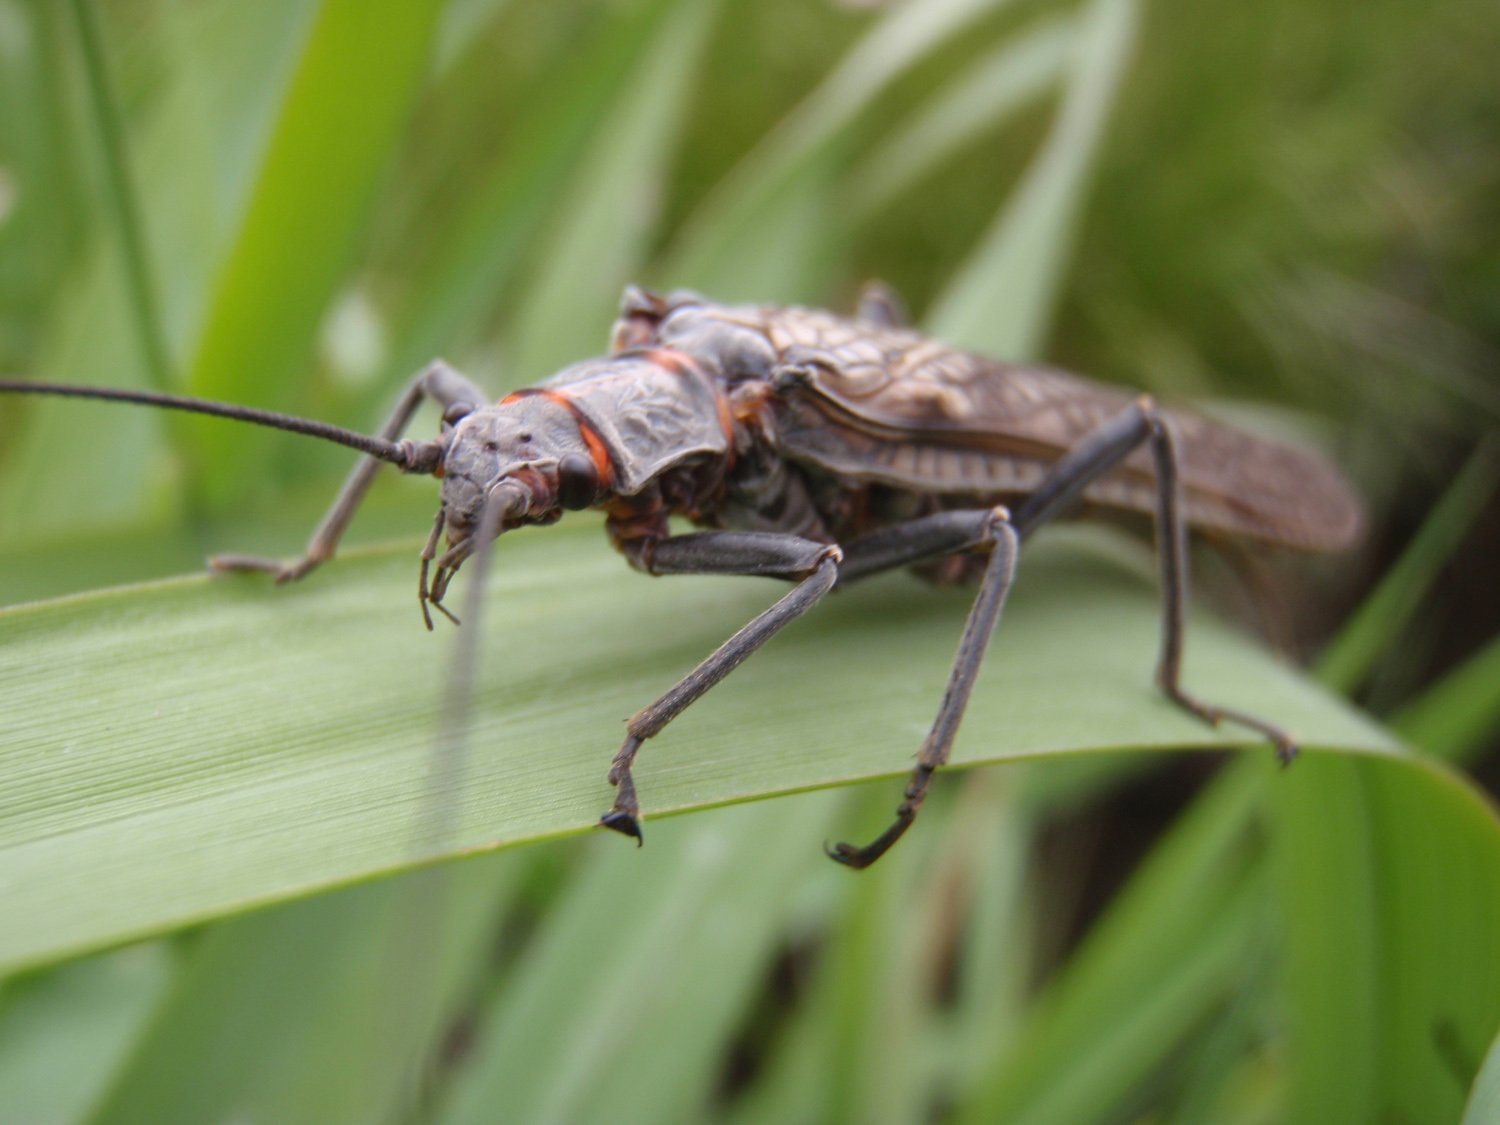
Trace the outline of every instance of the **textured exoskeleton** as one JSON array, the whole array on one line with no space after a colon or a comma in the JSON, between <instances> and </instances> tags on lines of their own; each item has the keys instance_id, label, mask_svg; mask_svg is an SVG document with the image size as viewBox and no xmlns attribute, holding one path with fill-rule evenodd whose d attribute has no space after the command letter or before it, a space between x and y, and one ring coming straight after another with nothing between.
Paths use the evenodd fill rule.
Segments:
<instances>
[{"instance_id":1,"label":"textured exoskeleton","mask_svg":"<svg viewBox=\"0 0 1500 1125\"><path fill-rule=\"evenodd\" d=\"M342 442L366 452L301 558L288 564L248 556L218 556L214 568L269 570L282 581L299 577L330 556L381 462L442 477L442 503L423 555L418 597L429 626L459 565L508 528L557 520L564 509L602 508L611 539L633 566L650 574L710 573L772 576L797 583L791 592L735 635L660 699L634 716L609 774L617 797L600 823L641 839L641 820L632 767L639 746L834 586L892 567L915 566L941 578L979 577L980 586L938 716L890 830L865 848L840 843L830 855L858 868L876 860L911 825L934 770L945 763L1013 574L1018 541L1071 503L1154 516L1165 604L1158 684L1172 700L1208 721L1230 720L1260 731L1290 760L1294 739L1266 721L1195 700L1179 684L1186 591L1186 528L1309 550L1334 550L1352 543L1362 525L1360 507L1336 470L1310 451L1260 438L1060 371L1010 364L957 350L905 327L898 301L875 285L853 319L810 309L717 305L694 294L627 290L608 353L491 404L476 386L441 362L414 379L378 438L261 411L153 394L0 382L0 389L121 399L240 418ZM431 442L400 439L424 397L444 407L442 435ZM706 530L673 536L671 516L684 516Z\"/></svg>"}]
</instances>

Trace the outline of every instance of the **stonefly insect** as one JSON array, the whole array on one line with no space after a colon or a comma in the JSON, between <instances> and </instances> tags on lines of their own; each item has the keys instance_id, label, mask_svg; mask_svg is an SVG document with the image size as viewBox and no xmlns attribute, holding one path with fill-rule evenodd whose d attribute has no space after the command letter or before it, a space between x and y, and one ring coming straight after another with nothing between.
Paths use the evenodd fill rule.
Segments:
<instances>
[{"instance_id":1,"label":"stonefly insect","mask_svg":"<svg viewBox=\"0 0 1500 1125\"><path fill-rule=\"evenodd\" d=\"M979 587L937 715L891 827L866 847L838 843L828 855L855 869L874 863L912 825L937 768L945 764L1011 583L1019 541L1073 503L1154 515L1164 607L1158 686L1174 703L1211 724L1229 721L1265 735L1285 762L1297 751L1293 737L1268 721L1197 700L1179 685L1187 595L1187 529L1309 550L1334 550L1352 543L1361 525L1360 506L1336 470L1306 450L1268 441L1059 371L1009 364L956 350L908 329L895 296L878 284L867 289L854 319L808 309L716 305L694 294L627 289L608 353L491 404L470 380L438 361L412 380L378 437L253 408L148 392L0 380L0 390L122 401L211 414L335 441L364 453L300 559L288 563L237 554L214 557L214 571L268 571L280 582L299 578L331 556L382 462L442 479L440 508L422 554L417 597L428 629L459 566L506 530L557 521L564 509L602 508L611 540L633 566L649 574L756 575L789 580L796 586L630 721L608 775L617 795L599 824L642 840L640 808L632 768L640 746L835 586L905 565L944 580L978 577ZM401 437L425 398L443 407L441 435L428 442ZM709 530L673 536L668 520L680 515Z\"/></svg>"}]
</instances>

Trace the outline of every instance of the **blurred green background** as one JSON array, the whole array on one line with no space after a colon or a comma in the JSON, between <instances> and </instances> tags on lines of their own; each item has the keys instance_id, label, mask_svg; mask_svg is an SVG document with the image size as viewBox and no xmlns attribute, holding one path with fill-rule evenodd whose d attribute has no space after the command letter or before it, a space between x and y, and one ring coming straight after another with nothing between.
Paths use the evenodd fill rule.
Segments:
<instances>
[{"instance_id":1,"label":"blurred green background","mask_svg":"<svg viewBox=\"0 0 1500 1125\"><path fill-rule=\"evenodd\" d=\"M1320 444L1346 467L1370 504L1371 534L1359 552L1314 561L1259 554L1197 560L1204 598L1390 724L1415 747L1495 787L1500 729L1500 595L1496 595L1500 392L1500 8L1487 1L912 0L890 5L781 0L0 0L0 373L177 390L373 428L414 368L440 353L498 394L602 349L624 283L695 287L715 298L849 307L866 278L885 278L931 331L992 354L1051 362ZM594 838L537 844L310 897L0 980L0 1121L1471 1122L1499 1120L1500 831L1490 806L1454 772L1420 785L1387 764L1313 755L1278 780L1261 760L1118 754L974 771L933 799L918 835L857 881L815 855L829 822L866 831L889 811L890 782L662 820L643 854ZM0 401L0 605L196 570L209 550L297 551L349 464L338 448L143 410ZM419 537L433 511L432 482L382 479L349 542Z\"/></svg>"}]
</instances>

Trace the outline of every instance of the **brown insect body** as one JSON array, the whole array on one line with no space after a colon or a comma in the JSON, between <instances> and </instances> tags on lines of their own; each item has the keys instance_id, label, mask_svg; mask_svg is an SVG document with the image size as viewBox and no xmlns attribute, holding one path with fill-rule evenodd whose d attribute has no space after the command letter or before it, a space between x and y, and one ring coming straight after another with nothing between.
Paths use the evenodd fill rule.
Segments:
<instances>
[{"instance_id":1,"label":"brown insect body","mask_svg":"<svg viewBox=\"0 0 1500 1125\"><path fill-rule=\"evenodd\" d=\"M1011 365L956 350L903 327L893 297L873 290L852 320L816 310L715 305L687 292L664 296L628 289L609 353L487 406L482 390L446 364L435 363L411 381L379 436L261 410L149 392L0 380L0 391L114 400L211 414L337 441L364 453L300 559L289 563L249 556L217 556L213 569L268 571L282 581L299 578L331 556L382 462L442 478L442 504L422 555L418 597L429 628L456 570L473 554L482 568L495 535L520 525L552 523L567 509L602 508L612 540L633 566L652 574L763 575L796 585L633 719L609 774L617 798L600 823L640 839L642 829L632 767L639 747L837 584L903 565L982 577L942 703L892 827L867 847L838 844L831 856L858 869L878 859L912 824L934 771L945 764L1012 579L1019 539L1075 502L1154 516L1165 606L1158 684L1171 701L1212 724L1228 720L1262 733L1288 762L1296 750L1292 736L1257 717L1199 701L1179 685L1187 599L1186 527L1304 549L1334 549L1352 542L1361 524L1359 505L1336 471L1311 452L1255 437L1059 371ZM401 435L426 399L444 407L440 437L419 443ZM673 536L672 514L713 530ZM479 612L478 575L470 590L470 613Z\"/></svg>"},{"instance_id":2,"label":"brown insect body","mask_svg":"<svg viewBox=\"0 0 1500 1125\"><path fill-rule=\"evenodd\" d=\"M663 298L632 288L614 335L617 355L697 372L685 381L700 387L706 374L728 400L737 425L731 450L738 470L707 464L706 475L726 477L727 485L714 508L698 501L677 510L708 526L786 532L833 542L934 510L1011 504L1037 487L1051 467L1088 434L1128 409L1137 396L1059 371L1013 365L947 347L910 329L807 309L720 306L685 292ZM1307 450L1249 435L1190 414L1168 411L1181 454L1185 518L1202 530L1307 550L1338 550L1357 538L1361 508L1336 470ZM1149 450L1141 449L1082 491L1089 505L1150 514L1157 503L1156 477ZM703 402L694 428L674 419L658 432L670 443L691 429L699 452L714 452L715 410ZM634 412L665 419L684 399L666 379L658 388L660 406ZM565 390L581 380L566 372L543 385ZM618 411L596 408L583 413L617 426ZM632 462L622 443L610 442L623 464ZM632 513L628 504L616 508L625 523Z\"/></svg>"}]
</instances>

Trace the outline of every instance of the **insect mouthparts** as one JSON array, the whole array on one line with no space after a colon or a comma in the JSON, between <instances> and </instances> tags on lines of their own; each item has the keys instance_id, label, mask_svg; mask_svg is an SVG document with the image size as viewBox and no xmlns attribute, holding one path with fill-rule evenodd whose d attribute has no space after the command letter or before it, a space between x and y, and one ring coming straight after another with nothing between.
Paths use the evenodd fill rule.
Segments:
<instances>
[{"instance_id":1,"label":"insect mouthparts","mask_svg":"<svg viewBox=\"0 0 1500 1125\"><path fill-rule=\"evenodd\" d=\"M498 506L498 515L501 520L527 515L532 503L532 491L519 481L512 478L504 478L491 487L487 495L486 505L494 504Z\"/></svg>"}]
</instances>

